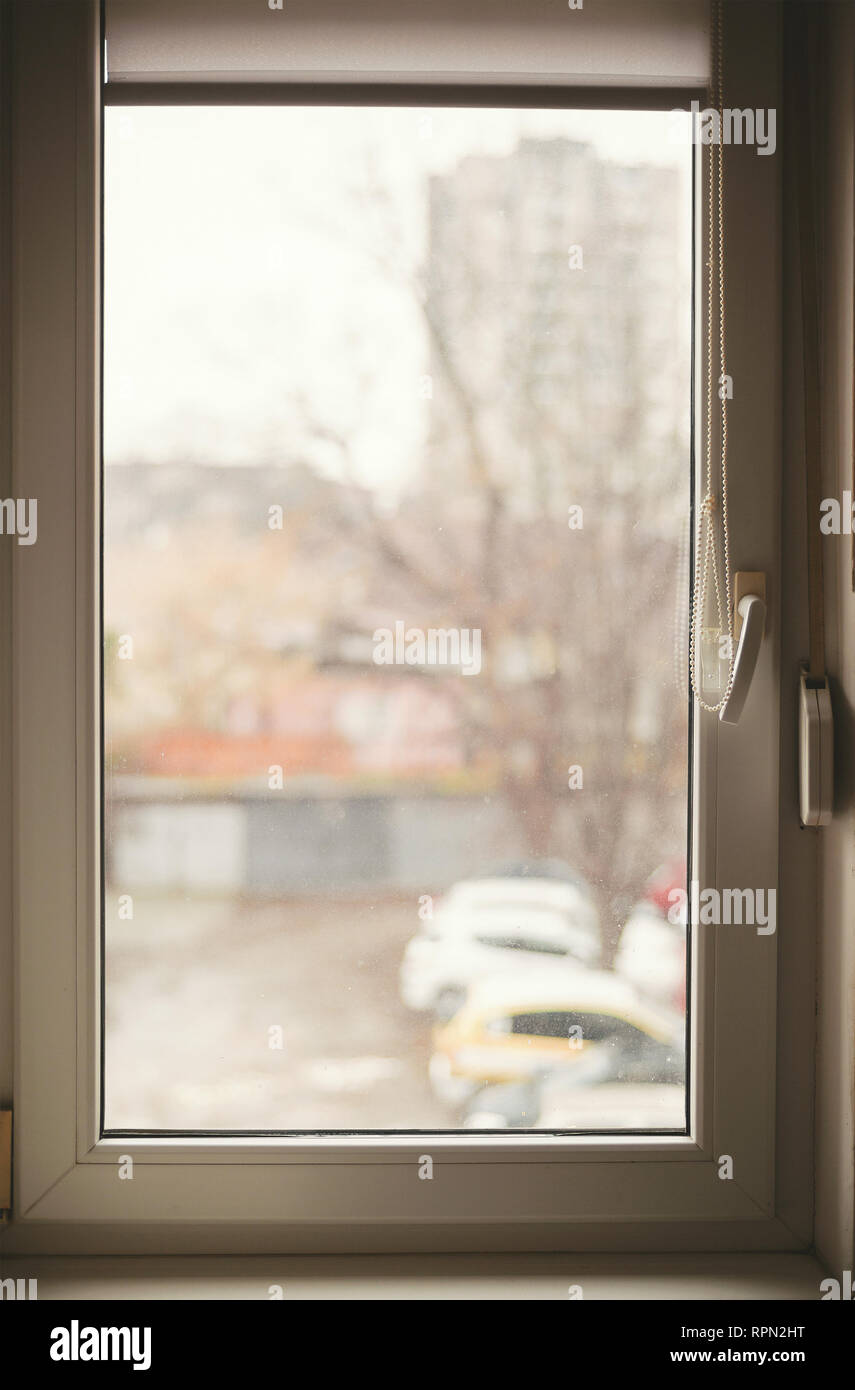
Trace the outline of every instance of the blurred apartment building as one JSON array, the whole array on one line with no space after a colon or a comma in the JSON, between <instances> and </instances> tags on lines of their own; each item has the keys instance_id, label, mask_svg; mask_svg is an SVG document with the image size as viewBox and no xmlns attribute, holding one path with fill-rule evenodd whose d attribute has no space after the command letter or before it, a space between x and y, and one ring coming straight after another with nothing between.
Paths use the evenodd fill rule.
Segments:
<instances>
[{"instance_id":1,"label":"blurred apartment building","mask_svg":"<svg viewBox=\"0 0 855 1390\"><path fill-rule=\"evenodd\" d=\"M680 199L687 196L676 169L651 165L623 165L601 158L590 144L558 138L524 138L511 155L465 157L451 173L431 179L429 293L435 390L430 476L441 486L472 475L471 449L463 413L466 408L476 417L494 478L524 510L565 514L570 501L611 503L629 492L654 504L647 520L669 526L675 491L678 505L688 442L689 281L690 245L680 245ZM459 389L449 382L443 360L451 355Z\"/></svg>"},{"instance_id":2,"label":"blurred apartment building","mask_svg":"<svg viewBox=\"0 0 855 1390\"><path fill-rule=\"evenodd\" d=\"M677 245L679 178L671 168L620 165L601 159L590 145L563 139L525 139L509 155L469 157L430 183L426 312L430 329L431 422L421 480L374 537L361 488L323 476L303 460L236 466L122 464L107 468L108 638L131 630L139 635L134 673L112 663L111 793L117 811L111 869L121 883L271 892L384 882L401 889L424 884L426 859L440 888L481 862L524 855L524 841L470 749L460 705L445 676L375 666L370 635L405 612L417 623L404 567L394 559L434 526L451 548L465 548L490 491L501 498L507 537L565 524L569 504L618 513L672 544L687 456L688 248ZM204 683L214 639L232 657ZM526 678L528 659L510 644L501 661ZM416 568L441 572L441 553L415 555ZM271 503L283 507L282 533L267 526ZM283 789L269 790L270 767L283 768Z\"/></svg>"}]
</instances>

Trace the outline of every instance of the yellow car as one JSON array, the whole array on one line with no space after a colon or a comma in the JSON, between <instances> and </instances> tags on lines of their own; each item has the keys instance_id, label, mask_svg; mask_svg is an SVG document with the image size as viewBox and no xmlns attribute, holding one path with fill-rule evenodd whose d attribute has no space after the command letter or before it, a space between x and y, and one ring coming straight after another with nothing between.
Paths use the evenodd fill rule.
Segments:
<instances>
[{"instance_id":1,"label":"yellow car","mask_svg":"<svg viewBox=\"0 0 855 1390\"><path fill-rule=\"evenodd\" d=\"M436 1096L446 1104L464 1103L482 1086L521 1080L557 1069L576 1068L580 1085L630 1078L652 1081L677 1079L683 1070L683 1016L641 1000L634 987L611 972L578 967L561 974L523 971L515 978L496 977L474 986L454 1018L435 1027L429 1077Z\"/></svg>"}]
</instances>

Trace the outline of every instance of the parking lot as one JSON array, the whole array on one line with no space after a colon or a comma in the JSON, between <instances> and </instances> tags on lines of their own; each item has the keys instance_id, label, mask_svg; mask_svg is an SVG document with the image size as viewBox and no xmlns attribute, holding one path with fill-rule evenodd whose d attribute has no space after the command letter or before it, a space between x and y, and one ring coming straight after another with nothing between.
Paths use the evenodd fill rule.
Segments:
<instances>
[{"instance_id":1,"label":"parking lot","mask_svg":"<svg viewBox=\"0 0 855 1390\"><path fill-rule=\"evenodd\" d=\"M316 1129L427 1128L454 1124L454 1116L434 1099L427 1082L430 1020L405 1009L398 997L397 973L404 945L419 923L414 901L292 900L283 902L134 897L133 920L120 920L116 898L107 901L106 1115L109 1128L263 1128Z\"/></svg>"},{"instance_id":2,"label":"parking lot","mask_svg":"<svg viewBox=\"0 0 855 1390\"><path fill-rule=\"evenodd\" d=\"M135 895L132 919L120 918L118 898L109 896L106 911L106 1120L108 1129L428 1130L460 1127L461 1109L441 1103L430 1089L431 1015L409 1011L399 1000L398 972L405 945L419 926L417 901L398 897L381 900L310 898L271 901ZM591 1086L573 1094L573 1125L593 1128L667 1126L681 1124L681 1086Z\"/></svg>"}]
</instances>

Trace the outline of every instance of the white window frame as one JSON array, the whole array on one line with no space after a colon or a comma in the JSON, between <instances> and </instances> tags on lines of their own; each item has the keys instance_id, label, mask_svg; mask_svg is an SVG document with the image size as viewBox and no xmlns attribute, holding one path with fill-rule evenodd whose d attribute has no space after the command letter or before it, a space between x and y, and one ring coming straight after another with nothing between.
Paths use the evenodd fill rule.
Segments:
<instances>
[{"instance_id":1,"label":"white window frame","mask_svg":"<svg viewBox=\"0 0 855 1390\"><path fill-rule=\"evenodd\" d=\"M12 38L15 67L13 274L13 496L39 498L38 543L13 549L13 817L15 994L14 1219L5 1243L10 1252L192 1252L576 1249L580 1250L801 1249L810 1244L810 1162L797 1136L810 1133L813 1039L794 1038L788 1017L775 1017L778 980L799 981L809 959L804 933L779 896L777 934L766 938L738 927L693 929L691 1135L644 1136L367 1136L101 1137L100 1080L100 677L98 644L100 467L100 14L95 0L17 4ZM694 726L694 875L706 886L779 888L780 684L781 237L780 152L770 157L728 149L728 369L737 384L731 406L731 552L733 568L766 571L770 617L751 695L738 727L696 714ZM742 105L778 108L780 39L775 9L750 0L739 6L739 44L727 33L726 70ZM703 247L697 246L696 314L704 330ZM669 107L680 102L637 91L628 102ZM118 1181L118 1157L134 1157L134 1180ZM434 1180L418 1181L418 1159L433 1156ZM719 1177L719 1158L733 1156L733 1180ZM703 353L696 351L696 401L701 402ZM786 1059L786 1084L776 1085L776 1058Z\"/></svg>"}]
</instances>

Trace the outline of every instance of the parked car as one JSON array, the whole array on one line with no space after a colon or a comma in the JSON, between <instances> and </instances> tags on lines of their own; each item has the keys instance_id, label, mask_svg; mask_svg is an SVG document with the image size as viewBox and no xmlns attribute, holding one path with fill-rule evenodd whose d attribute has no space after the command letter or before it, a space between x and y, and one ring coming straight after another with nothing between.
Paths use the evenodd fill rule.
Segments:
<instances>
[{"instance_id":1,"label":"parked car","mask_svg":"<svg viewBox=\"0 0 855 1390\"><path fill-rule=\"evenodd\" d=\"M538 1126L541 1105L538 1078L534 1077L526 1081L488 1085L478 1089L464 1107L463 1128L488 1130L510 1128L533 1128Z\"/></svg>"},{"instance_id":2,"label":"parked car","mask_svg":"<svg viewBox=\"0 0 855 1390\"><path fill-rule=\"evenodd\" d=\"M444 902L486 901L491 902L513 895L514 900L529 900L558 907L576 914L583 908L585 916L596 923L597 917L593 896L586 880L576 871L561 861L549 860L511 862L495 867L488 873L461 880L452 887L445 896Z\"/></svg>"},{"instance_id":3,"label":"parked car","mask_svg":"<svg viewBox=\"0 0 855 1390\"><path fill-rule=\"evenodd\" d=\"M567 1076L556 1072L545 1078L539 1092L540 1106L537 1128L551 1130L623 1130L636 1132L646 1130L683 1130L686 1124L686 1095L682 1075L679 1081L626 1081L583 1087L569 1085Z\"/></svg>"},{"instance_id":4,"label":"parked car","mask_svg":"<svg viewBox=\"0 0 855 1390\"><path fill-rule=\"evenodd\" d=\"M685 895L686 881L684 861L674 860L658 869L647 882L644 896L631 910L622 931L614 962L615 972L635 986L646 998L675 1008L684 1014L686 997L686 920L685 897L682 902L674 897L678 889Z\"/></svg>"},{"instance_id":5,"label":"parked car","mask_svg":"<svg viewBox=\"0 0 855 1390\"><path fill-rule=\"evenodd\" d=\"M517 976L495 977L471 988L463 1005L450 1020L435 1027L430 1070L431 1083L438 1098L448 1104L464 1104L484 1085L531 1080L559 1068L589 1084L629 1073L649 1080L671 1081L682 1073L683 1019L676 1011L646 1004L631 985L611 972L577 966L541 972L529 971Z\"/></svg>"},{"instance_id":6,"label":"parked car","mask_svg":"<svg viewBox=\"0 0 855 1390\"><path fill-rule=\"evenodd\" d=\"M433 916L407 944L400 971L401 1000L412 1009L431 1010L444 1019L450 1018L463 1001L471 986L495 974L515 974L533 963L541 966L545 960L564 966L569 960L591 965L599 959L600 939L597 912L584 885L563 881L510 877L463 881L455 885L435 907Z\"/></svg>"},{"instance_id":7,"label":"parked car","mask_svg":"<svg viewBox=\"0 0 855 1390\"><path fill-rule=\"evenodd\" d=\"M463 1129L490 1130L516 1128L556 1131L577 1130L680 1130L685 1125L685 1091L682 1082L599 1082L581 1085L577 1076L565 1068L545 1072L530 1081L487 1086L478 1090L466 1104L463 1120Z\"/></svg>"},{"instance_id":8,"label":"parked car","mask_svg":"<svg viewBox=\"0 0 855 1390\"><path fill-rule=\"evenodd\" d=\"M589 889L586 880L578 871L564 861L553 858L519 861L507 861L491 870L488 874L481 876L493 879L498 878L524 878L529 880L562 882L574 885L588 893Z\"/></svg>"}]
</instances>

